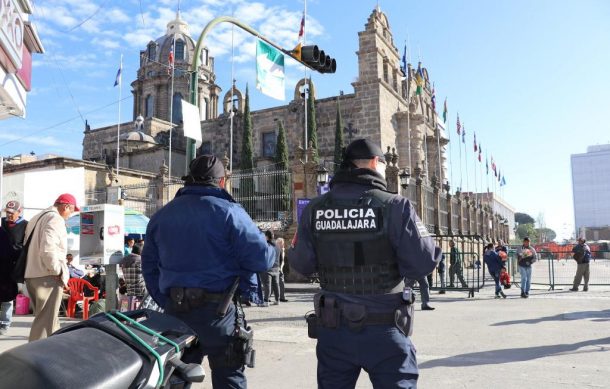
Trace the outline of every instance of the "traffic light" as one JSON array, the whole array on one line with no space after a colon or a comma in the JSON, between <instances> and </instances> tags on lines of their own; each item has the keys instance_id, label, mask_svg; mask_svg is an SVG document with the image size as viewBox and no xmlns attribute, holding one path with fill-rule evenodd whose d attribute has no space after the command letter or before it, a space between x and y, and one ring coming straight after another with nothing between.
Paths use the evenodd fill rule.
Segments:
<instances>
[{"instance_id":1,"label":"traffic light","mask_svg":"<svg viewBox=\"0 0 610 389\"><path fill-rule=\"evenodd\" d=\"M302 46L298 45L293 52L298 59L310 67L321 73L335 73L336 69L336 60L328 55L316 45Z\"/></svg>"}]
</instances>

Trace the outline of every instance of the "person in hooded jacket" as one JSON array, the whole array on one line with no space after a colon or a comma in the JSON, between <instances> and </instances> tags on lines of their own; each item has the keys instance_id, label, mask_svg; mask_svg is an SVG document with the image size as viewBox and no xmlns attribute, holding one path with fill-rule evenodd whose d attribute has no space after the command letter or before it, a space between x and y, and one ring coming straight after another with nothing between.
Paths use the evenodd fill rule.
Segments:
<instances>
[{"instance_id":1,"label":"person in hooded jacket","mask_svg":"<svg viewBox=\"0 0 610 389\"><path fill-rule=\"evenodd\" d=\"M500 274L503 266L503 262L499 254L495 251L493 242L486 245L484 255L484 261L487 267L489 274L493 277L495 284L495 298L507 298L502 289L500 282Z\"/></svg>"}]
</instances>

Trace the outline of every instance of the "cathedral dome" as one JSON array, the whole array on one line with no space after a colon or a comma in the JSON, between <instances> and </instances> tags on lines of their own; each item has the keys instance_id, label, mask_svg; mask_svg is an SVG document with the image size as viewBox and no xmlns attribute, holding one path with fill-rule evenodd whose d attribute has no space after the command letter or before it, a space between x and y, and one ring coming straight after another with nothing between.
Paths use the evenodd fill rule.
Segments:
<instances>
[{"instance_id":1,"label":"cathedral dome","mask_svg":"<svg viewBox=\"0 0 610 389\"><path fill-rule=\"evenodd\" d=\"M130 131L132 132L125 133L120 136L120 140L133 141L147 143L156 143L153 137L141 131Z\"/></svg>"},{"instance_id":2,"label":"cathedral dome","mask_svg":"<svg viewBox=\"0 0 610 389\"><path fill-rule=\"evenodd\" d=\"M152 60L164 64L168 64L169 60L169 54L175 39L174 63L178 64L183 63L192 64L196 43L190 35L188 24L180 18L180 13L178 12L175 19L171 21L167 24L167 29L165 35L149 43L147 47L147 57Z\"/></svg>"}]
</instances>

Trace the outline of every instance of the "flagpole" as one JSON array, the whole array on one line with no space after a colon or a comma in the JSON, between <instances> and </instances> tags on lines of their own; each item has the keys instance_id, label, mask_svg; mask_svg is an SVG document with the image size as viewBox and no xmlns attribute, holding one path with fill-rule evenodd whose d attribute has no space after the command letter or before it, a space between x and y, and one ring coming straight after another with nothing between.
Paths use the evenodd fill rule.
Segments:
<instances>
[{"instance_id":1,"label":"flagpole","mask_svg":"<svg viewBox=\"0 0 610 389\"><path fill-rule=\"evenodd\" d=\"M479 159L479 163L480 181L480 192L483 193L483 183L482 164L482 159L483 158ZM479 145L479 156L483 157L482 156L482 154L480 144Z\"/></svg>"},{"instance_id":2,"label":"flagpole","mask_svg":"<svg viewBox=\"0 0 610 389\"><path fill-rule=\"evenodd\" d=\"M467 154L468 154L466 145L465 140L465 127L462 123L462 129L463 133L462 133L464 149L464 156L466 175L466 191L470 191L469 182L468 163Z\"/></svg>"},{"instance_id":3,"label":"flagpole","mask_svg":"<svg viewBox=\"0 0 610 389\"><path fill-rule=\"evenodd\" d=\"M234 113L234 106L233 108L234 100L235 83L234 72L234 27L232 24L231 37L231 83L232 81L231 88L231 95L230 108L231 110L229 115L230 119L230 140L229 163L229 169L232 173L233 155L233 135Z\"/></svg>"},{"instance_id":4,"label":"flagpole","mask_svg":"<svg viewBox=\"0 0 610 389\"><path fill-rule=\"evenodd\" d=\"M461 133L459 134L458 135L459 157L460 173L460 192L464 192L463 181L463 177L462 158L462 143L460 137L461 137ZM459 120L459 112L458 114L458 122Z\"/></svg>"},{"instance_id":5,"label":"flagpole","mask_svg":"<svg viewBox=\"0 0 610 389\"><path fill-rule=\"evenodd\" d=\"M486 151L486 172L487 190L488 194L490 190L489 183L489 169L488 160L489 162L488 156Z\"/></svg>"},{"instance_id":6,"label":"flagpole","mask_svg":"<svg viewBox=\"0 0 610 389\"><path fill-rule=\"evenodd\" d=\"M473 192L476 193L478 192L477 185L477 174L476 163L475 161L474 172L474 177L475 179L474 188ZM476 154L475 153L475 158L477 158Z\"/></svg>"},{"instance_id":7,"label":"flagpole","mask_svg":"<svg viewBox=\"0 0 610 389\"><path fill-rule=\"evenodd\" d=\"M169 71L171 72L171 79L170 102L170 108L169 119L170 123L169 136L169 143L168 170L169 172L168 177L171 182L172 170L172 141L173 127L174 125L173 120L174 82L174 73L175 65L174 67L175 59L175 33L173 34L172 51L172 63L168 65L170 65ZM170 193L170 187L169 184L167 188L168 192L167 196L169 199Z\"/></svg>"},{"instance_id":8,"label":"flagpole","mask_svg":"<svg viewBox=\"0 0 610 389\"><path fill-rule=\"evenodd\" d=\"M437 122L436 124L436 128L437 132L436 137L437 135L437 155L439 171L438 177L442 187L443 180L442 171L441 161L440 140L440 128ZM436 121L436 111L434 114Z\"/></svg>"},{"instance_id":9,"label":"flagpole","mask_svg":"<svg viewBox=\"0 0 610 389\"><path fill-rule=\"evenodd\" d=\"M451 130L447 128L446 128L448 136L449 142L449 159L450 179L450 183L452 187L454 183L453 178L453 166L452 151ZM446 118L448 115L448 111L445 110L446 104L447 99L445 99L444 108L444 112L446 112L444 115L444 122L446 126L446 122L447 124Z\"/></svg>"},{"instance_id":10,"label":"flagpole","mask_svg":"<svg viewBox=\"0 0 610 389\"><path fill-rule=\"evenodd\" d=\"M304 79L306 84L304 96L304 137L305 135L304 144L304 150L307 151L308 147L308 111L307 113L308 105L308 97L311 92L310 87L311 83L307 81L307 68L308 67L304 66ZM303 20L306 24L307 4L307 0L304 0ZM306 28L303 28L303 46L305 45L306 39ZM306 151L304 154L305 162L309 161L308 160L308 154Z\"/></svg>"},{"instance_id":11,"label":"flagpole","mask_svg":"<svg viewBox=\"0 0 610 389\"><path fill-rule=\"evenodd\" d=\"M120 62L119 75L119 96L118 113L117 136L116 170L116 178L118 182L119 175L120 153L120 135L121 115L121 111L122 89L122 67L123 55L121 54Z\"/></svg>"}]
</instances>

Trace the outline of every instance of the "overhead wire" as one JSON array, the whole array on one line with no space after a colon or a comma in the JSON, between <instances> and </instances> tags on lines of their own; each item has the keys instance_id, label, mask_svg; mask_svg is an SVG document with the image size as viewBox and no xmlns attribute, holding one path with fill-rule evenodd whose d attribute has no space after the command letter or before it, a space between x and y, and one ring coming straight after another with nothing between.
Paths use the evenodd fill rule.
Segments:
<instances>
[{"instance_id":1,"label":"overhead wire","mask_svg":"<svg viewBox=\"0 0 610 389\"><path fill-rule=\"evenodd\" d=\"M62 69L57 60L55 56L52 52L47 53L55 65L56 69L58 70L64 85L70 97L71 101L79 115L84 125L86 121L82 114L80 109L74 97L63 73ZM43 17L47 18L43 8L37 8L33 2L32 6L35 10L40 12Z\"/></svg>"},{"instance_id":2,"label":"overhead wire","mask_svg":"<svg viewBox=\"0 0 610 389\"><path fill-rule=\"evenodd\" d=\"M79 116L74 116L74 117L64 120L60 122L44 128L33 132L27 135L2 143L0 143L0 147L4 146L29 138L33 136L60 126L66 124L79 118ZM100 107L94 109L90 111L85 112L85 114L89 114L97 112L104 109L131 98L131 96L127 96L119 100L112 102Z\"/></svg>"}]
</instances>

